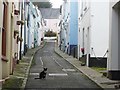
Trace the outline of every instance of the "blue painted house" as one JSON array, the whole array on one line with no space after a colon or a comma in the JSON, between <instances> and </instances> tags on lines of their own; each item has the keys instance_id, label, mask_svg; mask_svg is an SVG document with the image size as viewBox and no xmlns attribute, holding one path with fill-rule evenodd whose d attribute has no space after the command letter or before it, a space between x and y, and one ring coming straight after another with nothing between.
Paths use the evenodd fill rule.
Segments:
<instances>
[{"instance_id":1,"label":"blue painted house","mask_svg":"<svg viewBox=\"0 0 120 90\"><path fill-rule=\"evenodd\" d=\"M65 52L72 56L77 57L77 52L78 36L78 5L77 0L75 1L70 0L69 2L69 0L65 0L60 10L62 11L60 11L61 13L61 20L60 25L61 29L60 34L60 49Z\"/></svg>"},{"instance_id":2,"label":"blue painted house","mask_svg":"<svg viewBox=\"0 0 120 90\"><path fill-rule=\"evenodd\" d=\"M36 6L31 2L29 2L28 6L29 4L28 9L28 16L27 20L28 24L27 23L28 29L28 39L27 40L28 48L32 48L36 47L40 45L42 41L41 40L43 37L43 22L42 24L43 20L43 19L40 11L37 6Z\"/></svg>"},{"instance_id":3,"label":"blue painted house","mask_svg":"<svg viewBox=\"0 0 120 90\"><path fill-rule=\"evenodd\" d=\"M75 57L77 57L77 51L78 37L78 4L77 0L76 2L71 0L70 5L70 24L69 37L69 54L71 54Z\"/></svg>"}]
</instances>

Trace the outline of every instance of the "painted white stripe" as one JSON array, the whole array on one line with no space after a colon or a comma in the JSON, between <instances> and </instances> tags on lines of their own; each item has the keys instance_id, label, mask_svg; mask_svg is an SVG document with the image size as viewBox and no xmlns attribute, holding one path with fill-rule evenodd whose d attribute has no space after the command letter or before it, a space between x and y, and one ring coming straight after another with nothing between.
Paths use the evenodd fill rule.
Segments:
<instances>
[{"instance_id":1,"label":"painted white stripe","mask_svg":"<svg viewBox=\"0 0 120 90\"><path fill-rule=\"evenodd\" d=\"M43 67L43 61L41 57L40 56L40 61Z\"/></svg>"},{"instance_id":2,"label":"painted white stripe","mask_svg":"<svg viewBox=\"0 0 120 90\"><path fill-rule=\"evenodd\" d=\"M66 73L49 73L49 76L68 76L68 74Z\"/></svg>"},{"instance_id":3,"label":"painted white stripe","mask_svg":"<svg viewBox=\"0 0 120 90\"><path fill-rule=\"evenodd\" d=\"M55 60L54 59L55 63L56 63L61 67L63 67L60 63Z\"/></svg>"},{"instance_id":4,"label":"painted white stripe","mask_svg":"<svg viewBox=\"0 0 120 90\"><path fill-rule=\"evenodd\" d=\"M61 68L62 66L58 61L57 62L53 56L53 59L57 65L58 64Z\"/></svg>"},{"instance_id":5,"label":"painted white stripe","mask_svg":"<svg viewBox=\"0 0 120 90\"><path fill-rule=\"evenodd\" d=\"M61 69L64 71L71 71L72 72L76 70L74 69Z\"/></svg>"},{"instance_id":6,"label":"painted white stripe","mask_svg":"<svg viewBox=\"0 0 120 90\"><path fill-rule=\"evenodd\" d=\"M39 75L39 73L30 73L30 75Z\"/></svg>"}]
</instances>

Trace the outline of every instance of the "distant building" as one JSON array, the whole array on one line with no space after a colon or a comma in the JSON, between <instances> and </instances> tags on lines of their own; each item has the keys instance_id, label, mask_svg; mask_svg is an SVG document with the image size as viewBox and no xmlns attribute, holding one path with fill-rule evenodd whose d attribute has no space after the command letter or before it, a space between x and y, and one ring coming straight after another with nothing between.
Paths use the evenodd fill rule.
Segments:
<instances>
[{"instance_id":1,"label":"distant building","mask_svg":"<svg viewBox=\"0 0 120 90\"><path fill-rule=\"evenodd\" d=\"M57 33L58 31L59 17L60 13L60 9L58 8L40 8L41 13L45 21L45 28L46 30L44 31L48 31L49 30Z\"/></svg>"}]
</instances>

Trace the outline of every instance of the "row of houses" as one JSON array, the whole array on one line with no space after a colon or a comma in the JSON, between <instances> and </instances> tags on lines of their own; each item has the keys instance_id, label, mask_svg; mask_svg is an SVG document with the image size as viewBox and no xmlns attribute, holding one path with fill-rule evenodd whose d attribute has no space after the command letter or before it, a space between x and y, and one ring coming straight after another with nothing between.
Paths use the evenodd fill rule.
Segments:
<instances>
[{"instance_id":1,"label":"row of houses","mask_svg":"<svg viewBox=\"0 0 120 90\"><path fill-rule=\"evenodd\" d=\"M19 63L19 60L22 60L22 56L23 56L26 54L27 50L38 46L42 43L44 36L44 27L45 23L43 18L42 17L41 13L37 6L33 5L33 3L27 0L20 0L14 1L4 0L0 0L0 36L0 82L4 80L3 79L7 78L11 73L12 75L15 67L16 62L17 63Z\"/></svg>"},{"instance_id":2,"label":"row of houses","mask_svg":"<svg viewBox=\"0 0 120 90\"><path fill-rule=\"evenodd\" d=\"M60 25L60 30L58 34L60 39L58 44L60 49L64 52L74 57L78 58L78 60L82 61L86 66L90 67L95 66L99 67L103 67L107 68L108 76L111 79L118 80L120 79L119 74L120 76L120 72L119 51L120 50L119 43L119 8L120 0L115 0L107 1L109 0L95 2L94 0L89 1L87 0L64 0L64 1L61 7L60 8L60 20L59 27Z\"/></svg>"}]
</instances>

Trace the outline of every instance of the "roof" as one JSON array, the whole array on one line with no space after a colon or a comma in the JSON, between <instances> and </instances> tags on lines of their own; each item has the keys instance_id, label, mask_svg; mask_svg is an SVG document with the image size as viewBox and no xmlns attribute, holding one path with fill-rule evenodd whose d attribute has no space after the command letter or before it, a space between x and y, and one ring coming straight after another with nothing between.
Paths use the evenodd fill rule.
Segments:
<instances>
[{"instance_id":1,"label":"roof","mask_svg":"<svg viewBox=\"0 0 120 90\"><path fill-rule=\"evenodd\" d=\"M41 13L44 19L58 19L60 14L60 9L58 8L40 8Z\"/></svg>"}]
</instances>

